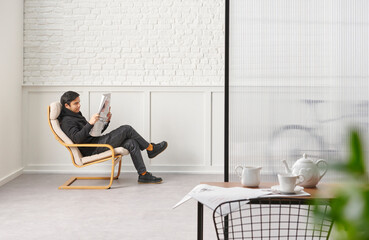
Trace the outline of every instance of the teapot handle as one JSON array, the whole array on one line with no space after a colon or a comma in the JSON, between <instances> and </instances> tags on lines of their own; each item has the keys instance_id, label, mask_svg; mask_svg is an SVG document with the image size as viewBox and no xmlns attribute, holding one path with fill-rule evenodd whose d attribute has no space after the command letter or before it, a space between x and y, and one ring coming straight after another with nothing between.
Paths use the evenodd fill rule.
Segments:
<instances>
[{"instance_id":1,"label":"teapot handle","mask_svg":"<svg viewBox=\"0 0 369 240\"><path fill-rule=\"evenodd\" d=\"M241 172L242 172L243 168L242 166L237 166L236 168L235 166L235 171L237 175L241 178L242 177L242 173L241 173L237 170L240 168L241 168Z\"/></svg>"},{"instance_id":2,"label":"teapot handle","mask_svg":"<svg viewBox=\"0 0 369 240\"><path fill-rule=\"evenodd\" d=\"M319 178L320 181L321 179L326 173L328 169L328 164L325 160L321 159L319 159L316 163L316 164L318 167L319 169L319 164L323 163L325 166L322 168L324 168L323 173Z\"/></svg>"}]
</instances>

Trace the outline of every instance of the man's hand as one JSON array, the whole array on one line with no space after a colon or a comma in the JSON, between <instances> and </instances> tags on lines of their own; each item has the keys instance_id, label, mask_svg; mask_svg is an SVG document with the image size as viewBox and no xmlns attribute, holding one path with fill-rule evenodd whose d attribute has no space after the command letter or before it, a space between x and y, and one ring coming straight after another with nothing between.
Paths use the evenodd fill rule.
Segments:
<instances>
[{"instance_id":1,"label":"man's hand","mask_svg":"<svg viewBox=\"0 0 369 240\"><path fill-rule=\"evenodd\" d=\"M107 120L109 123L112 116L112 113L110 111L111 107L109 107L109 113L107 115Z\"/></svg>"},{"instance_id":2,"label":"man's hand","mask_svg":"<svg viewBox=\"0 0 369 240\"><path fill-rule=\"evenodd\" d=\"M89 121L90 124L93 125L99 120L100 115L98 114L94 114Z\"/></svg>"}]
</instances>

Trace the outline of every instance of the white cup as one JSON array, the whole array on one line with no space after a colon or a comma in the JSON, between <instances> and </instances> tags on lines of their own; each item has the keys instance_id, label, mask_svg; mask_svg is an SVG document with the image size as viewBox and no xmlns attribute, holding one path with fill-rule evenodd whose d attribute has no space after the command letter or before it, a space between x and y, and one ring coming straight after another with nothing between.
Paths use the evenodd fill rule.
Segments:
<instances>
[{"instance_id":1,"label":"white cup","mask_svg":"<svg viewBox=\"0 0 369 240\"><path fill-rule=\"evenodd\" d=\"M236 174L241 178L241 183L243 186L252 187L258 187L260 183L260 173L261 167L251 167L249 166L245 167L241 166L237 166L235 169ZM242 174L241 172L240 170L242 170Z\"/></svg>"},{"instance_id":2,"label":"white cup","mask_svg":"<svg viewBox=\"0 0 369 240\"><path fill-rule=\"evenodd\" d=\"M284 174L278 174L278 179L280 187L280 191L286 193L294 193L294 190L296 186L304 181L304 177L300 175Z\"/></svg>"}]
</instances>

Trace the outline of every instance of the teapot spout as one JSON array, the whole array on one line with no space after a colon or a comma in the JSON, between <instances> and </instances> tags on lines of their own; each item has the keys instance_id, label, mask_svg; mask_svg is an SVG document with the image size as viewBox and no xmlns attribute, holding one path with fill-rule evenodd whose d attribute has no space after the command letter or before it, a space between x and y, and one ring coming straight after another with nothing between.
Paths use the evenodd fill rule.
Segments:
<instances>
[{"instance_id":1,"label":"teapot spout","mask_svg":"<svg viewBox=\"0 0 369 240\"><path fill-rule=\"evenodd\" d=\"M292 172L287 163L286 160L282 160L283 165L284 163L286 173L287 173L291 174Z\"/></svg>"}]
</instances>

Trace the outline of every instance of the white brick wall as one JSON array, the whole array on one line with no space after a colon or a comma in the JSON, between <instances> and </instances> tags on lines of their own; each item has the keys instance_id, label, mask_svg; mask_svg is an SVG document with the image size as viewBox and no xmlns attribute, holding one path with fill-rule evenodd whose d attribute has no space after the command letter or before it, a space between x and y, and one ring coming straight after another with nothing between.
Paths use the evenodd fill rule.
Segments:
<instances>
[{"instance_id":1,"label":"white brick wall","mask_svg":"<svg viewBox=\"0 0 369 240\"><path fill-rule=\"evenodd\" d=\"M24 11L24 85L44 85L65 84L88 85L161 85L165 86L188 85L198 85L221 86L224 81L224 0L105 0L25 0Z\"/></svg>"}]
</instances>

